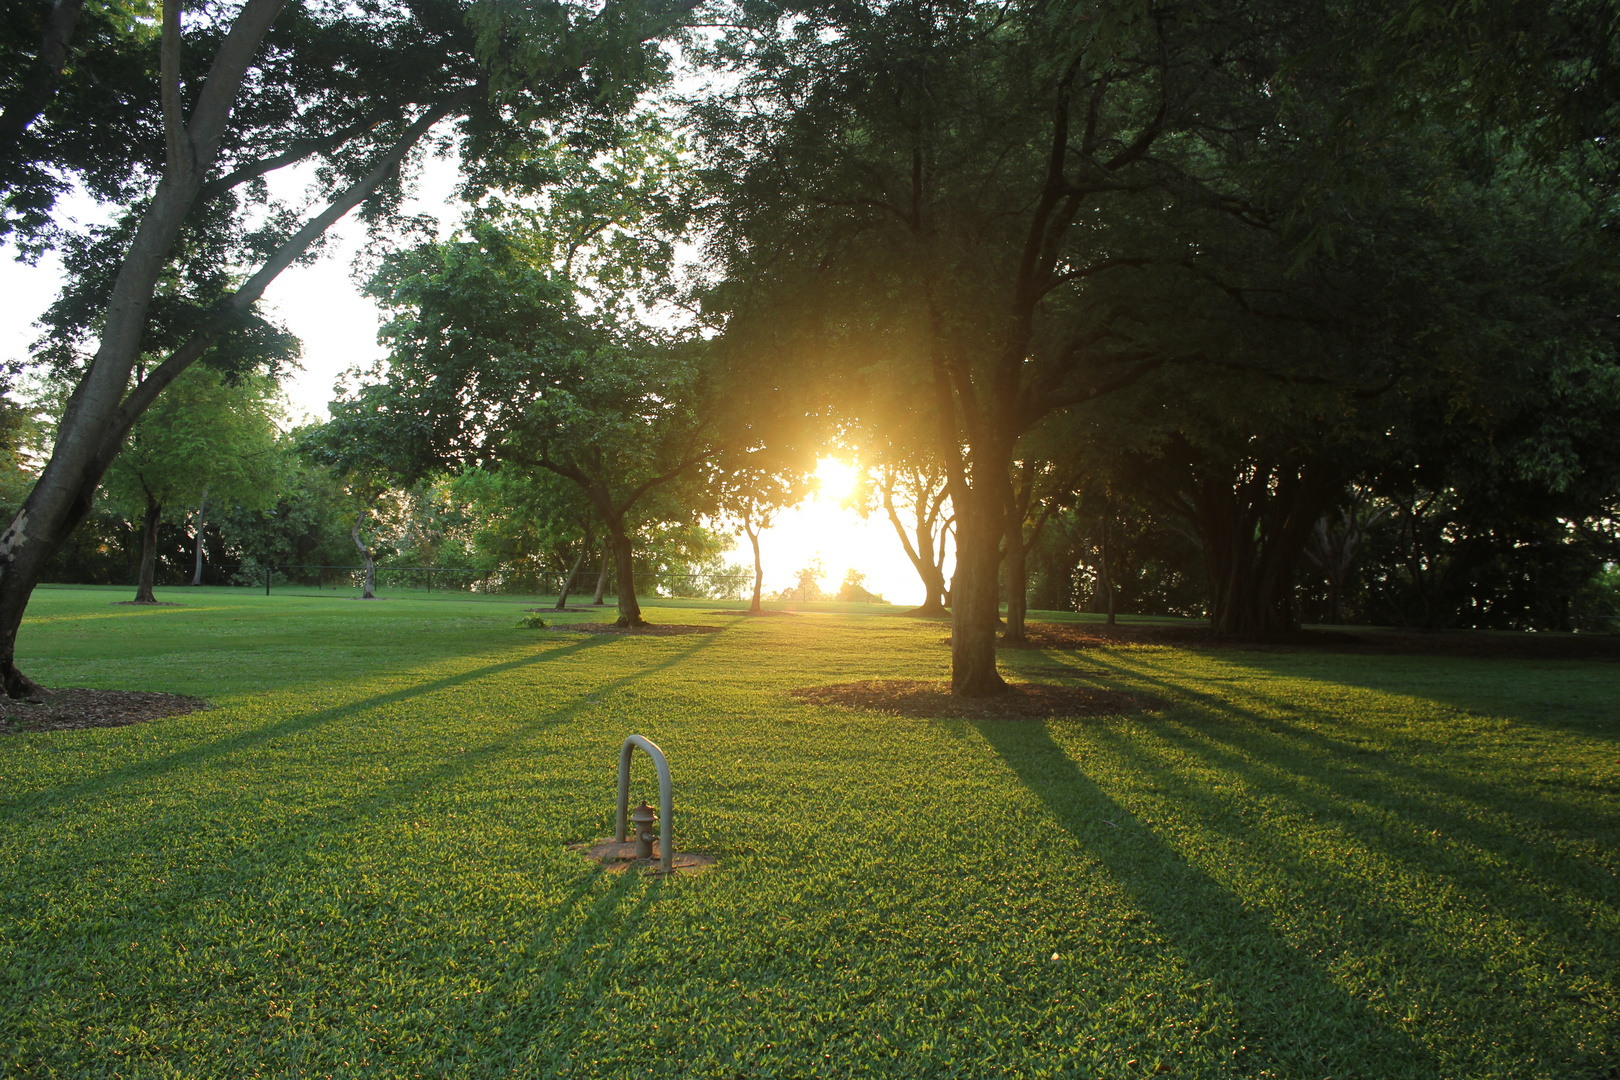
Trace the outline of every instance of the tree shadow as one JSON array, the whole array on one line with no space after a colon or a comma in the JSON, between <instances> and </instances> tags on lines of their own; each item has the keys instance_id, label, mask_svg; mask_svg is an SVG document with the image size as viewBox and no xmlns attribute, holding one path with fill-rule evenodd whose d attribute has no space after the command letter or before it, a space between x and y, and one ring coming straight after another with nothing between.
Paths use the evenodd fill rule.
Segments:
<instances>
[{"instance_id":1,"label":"tree shadow","mask_svg":"<svg viewBox=\"0 0 1620 1080\"><path fill-rule=\"evenodd\" d=\"M1439 1073L1429 1053L1406 1033L1392 1028L1365 1002L1336 982L1301 950L1283 939L1269 920L1136 821L1133 813L1104 792L1052 739L1045 724L980 723L977 730L1031 792L1038 796L1061 828L1097 858L1197 974L1197 981L1206 980L1237 1014L1252 1052L1272 1059L1285 1075L1342 1075L1356 1071L1354 1062L1380 1061L1386 1076L1430 1077Z\"/></svg>"},{"instance_id":2,"label":"tree shadow","mask_svg":"<svg viewBox=\"0 0 1620 1080\"><path fill-rule=\"evenodd\" d=\"M176 751L53 788L41 789L0 805L0 815L25 813L42 802L66 802L88 793L105 794L127 783L162 775L184 766L202 763L286 735L305 732L386 705L402 702L443 690L455 688L492 675L554 660L601 645L606 639L585 638L579 641L517 659L488 665L318 711L298 715L215 740L196 743Z\"/></svg>"},{"instance_id":3,"label":"tree shadow","mask_svg":"<svg viewBox=\"0 0 1620 1080\"><path fill-rule=\"evenodd\" d=\"M1253 780L1305 806L1305 777L1332 790L1341 802L1362 791L1365 805L1427 831L1437 831L1517 862L1531 861L1558 875L1589 900L1613 903L1612 880L1587 862L1548 844L1529 844L1530 826L1594 837L1620 832L1620 814L1559 802L1516 786L1488 783L1455 770L1406 762L1376 744L1390 735L1374 723L1339 715L1321 721L1345 733L1336 736L1282 716L1302 711L1299 705L1244 684L1233 685L1223 697L1171 677L1132 670L1128 677L1158 689L1166 698L1194 705L1214 722L1196 727L1184 721L1171 721L1164 730L1183 732L1182 746L1223 767L1245 772ZM1376 821L1363 830L1364 842L1393 852L1384 825ZM1437 847L1438 859L1456 859ZM1459 805L1447 808L1442 799L1454 799ZM1511 819L1492 824L1491 815Z\"/></svg>"},{"instance_id":4,"label":"tree shadow","mask_svg":"<svg viewBox=\"0 0 1620 1080\"><path fill-rule=\"evenodd\" d=\"M611 693L681 663L712 643L711 636L700 636L692 644L647 667L595 685L556 708L483 743L452 754L434 766L409 775L381 780L367 795L347 798L325 810L320 822L326 835L352 828L366 820L416 801L433 789L452 782L523 747L540 732L572 719L586 698ZM218 880L224 867L212 864L170 869L162 880L162 888L119 893L132 910L162 911L183 922L185 908L223 893L239 893L286 864L291 856L308 845L310 837L278 820L272 827L286 831L278 840L256 849L253 866L234 875L229 884L196 891L193 881L200 876ZM416 696L591 647L592 639L538 656L491 665L414 687L272 726L276 731L309 729L364 709ZM204 754L177 753L160 760L165 768L142 771L133 766L122 779L129 782L207 760L268 738L265 728L200 748ZM108 829L97 829L98 847L134 854L164 837L138 814L123 821L122 837L111 836ZM105 867L83 861L75 851L53 852L52 865L31 867L33 875L66 887L83 876L105 876ZM193 806L188 813L205 821L225 811L218 804Z\"/></svg>"},{"instance_id":5,"label":"tree shadow","mask_svg":"<svg viewBox=\"0 0 1620 1080\"><path fill-rule=\"evenodd\" d=\"M1608 705L1620 691L1620 664L1611 659L1541 660L1514 658L1487 660L1478 658L1401 656L1379 658L1377 665L1365 660L1337 665L1330 677L1291 669L1286 664L1260 653L1235 653L1221 658L1232 665L1273 678L1304 678L1381 693L1419 698L1446 706L1475 717L1496 716L1518 725L1571 733L1610 743L1620 743L1620 725L1613 711L1596 708L1574 715L1557 716L1547 710L1569 707L1555 700L1559 692L1548 681L1575 672L1607 683ZM1504 688L1498 680L1504 665L1517 666L1540 680L1516 683ZM1457 674L1440 687L1432 676L1436 665L1443 665ZM1560 666L1553 671L1544 666L1555 662Z\"/></svg>"}]
</instances>

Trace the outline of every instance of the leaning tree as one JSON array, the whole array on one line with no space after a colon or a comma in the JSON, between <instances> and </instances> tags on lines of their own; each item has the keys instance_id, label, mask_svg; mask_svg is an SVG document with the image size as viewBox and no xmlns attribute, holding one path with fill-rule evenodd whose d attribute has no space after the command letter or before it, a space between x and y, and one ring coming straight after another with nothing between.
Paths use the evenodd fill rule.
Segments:
<instances>
[{"instance_id":1,"label":"leaning tree","mask_svg":"<svg viewBox=\"0 0 1620 1080\"><path fill-rule=\"evenodd\" d=\"M71 245L67 262L76 274L49 319L51 360L76 384L40 479L0 541L0 682L11 697L38 690L14 665L16 630L45 563L89 511L96 488L131 427L180 373L205 356L218 363L264 359L265 350L235 347L237 338L275 338L254 310L267 285L286 267L307 256L332 224L362 204L374 219L398 210L408 158L442 121L459 120L470 189L521 166L519 147L537 136L591 143L662 73L666 59L653 42L691 12L693 2L556 5L538 10L510 3L427 0L405 6L251 0L232 12L207 7L183 15L181 0L166 0L155 28L132 9L117 9L126 23L83 40L118 57L100 84L91 65L73 65L70 2L33 50L7 34L8 58L26 66L19 83L8 63L3 120L25 132L0 163L0 195L7 227L22 229L34 251L53 238L49 208L64 175L128 208L122 220ZM322 191L313 213L268 203L264 178L280 168L313 161ZM145 354L159 359L136 377L137 360Z\"/></svg>"}]
</instances>

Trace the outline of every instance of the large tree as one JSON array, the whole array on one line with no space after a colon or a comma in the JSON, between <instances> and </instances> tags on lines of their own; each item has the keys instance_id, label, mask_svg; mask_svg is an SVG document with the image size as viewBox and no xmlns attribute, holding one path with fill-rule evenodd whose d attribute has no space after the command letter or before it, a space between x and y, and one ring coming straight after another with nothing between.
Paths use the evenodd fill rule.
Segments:
<instances>
[{"instance_id":1,"label":"large tree","mask_svg":"<svg viewBox=\"0 0 1620 1080\"><path fill-rule=\"evenodd\" d=\"M1131 3L996 4L911 0L889 4L751 4L713 54L736 75L729 97L697 108L715 201L713 257L728 281L715 300L733 308L733 333L800 339L768 362L813 365L823 377L899 378L926 391L958 527L953 587L952 686L961 695L991 694L1005 686L994 665L1001 542L1013 501L1012 466L1020 437L1046 415L1096 401L1165 367L1250 361L1214 353L1253 304L1220 279L1222 245L1278 247L1265 206L1274 178L1260 165L1288 148L1292 104L1311 95L1318 72L1293 70L1288 94L1274 81L1326 20L1290 6L1216 1L1172 10Z\"/></svg>"},{"instance_id":2,"label":"large tree","mask_svg":"<svg viewBox=\"0 0 1620 1080\"><path fill-rule=\"evenodd\" d=\"M701 344L669 341L610 304L584 311L568 265L557 265L558 238L553 231L481 222L460 239L421 247L392 258L371 287L392 316L383 333L391 352L372 382L333 404L334 422L367 426L409 460L415 473L477 466L545 470L576 485L608 536L617 575L620 625L644 625L635 590L634 538L640 523L688 514L686 499L672 510L658 510L659 499L715 457L717 450L703 404L712 390Z\"/></svg>"}]
</instances>

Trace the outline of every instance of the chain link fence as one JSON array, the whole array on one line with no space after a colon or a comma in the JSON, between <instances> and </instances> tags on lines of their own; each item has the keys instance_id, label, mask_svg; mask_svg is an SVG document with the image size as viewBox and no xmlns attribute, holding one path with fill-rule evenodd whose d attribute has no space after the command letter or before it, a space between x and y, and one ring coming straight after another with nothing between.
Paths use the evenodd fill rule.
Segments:
<instances>
[{"instance_id":1,"label":"chain link fence","mask_svg":"<svg viewBox=\"0 0 1620 1080\"><path fill-rule=\"evenodd\" d=\"M557 597L567 575L563 573L456 567L393 566L378 564L374 570L375 591L543 597ZM248 561L234 564L204 564L201 585L263 589L267 595L278 589L360 591L364 581L363 565L275 564ZM744 584L751 585L752 571L740 567L716 573L647 572L635 575L637 596L652 598L742 599ZM155 585L160 588L190 586L194 575L162 564L155 568ZM587 604L597 591L599 571L578 573L569 592L571 600L583 597ZM604 598L617 599L617 575L610 570L603 591ZM132 589L138 581L139 564L127 564L127 583Z\"/></svg>"}]
</instances>

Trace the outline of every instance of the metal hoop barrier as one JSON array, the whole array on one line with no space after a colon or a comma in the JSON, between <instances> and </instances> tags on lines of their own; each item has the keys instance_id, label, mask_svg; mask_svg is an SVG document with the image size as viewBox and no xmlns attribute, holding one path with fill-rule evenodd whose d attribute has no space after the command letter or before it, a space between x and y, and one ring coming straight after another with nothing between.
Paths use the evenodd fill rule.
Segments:
<instances>
[{"instance_id":1,"label":"metal hoop barrier","mask_svg":"<svg viewBox=\"0 0 1620 1080\"><path fill-rule=\"evenodd\" d=\"M660 788L660 870L665 873L671 872L673 867L673 793L669 767L665 755L654 743L640 735L632 734L623 743L620 754L618 800L615 839L621 843L626 841L631 758L633 749L638 746L652 758L657 770Z\"/></svg>"}]
</instances>

